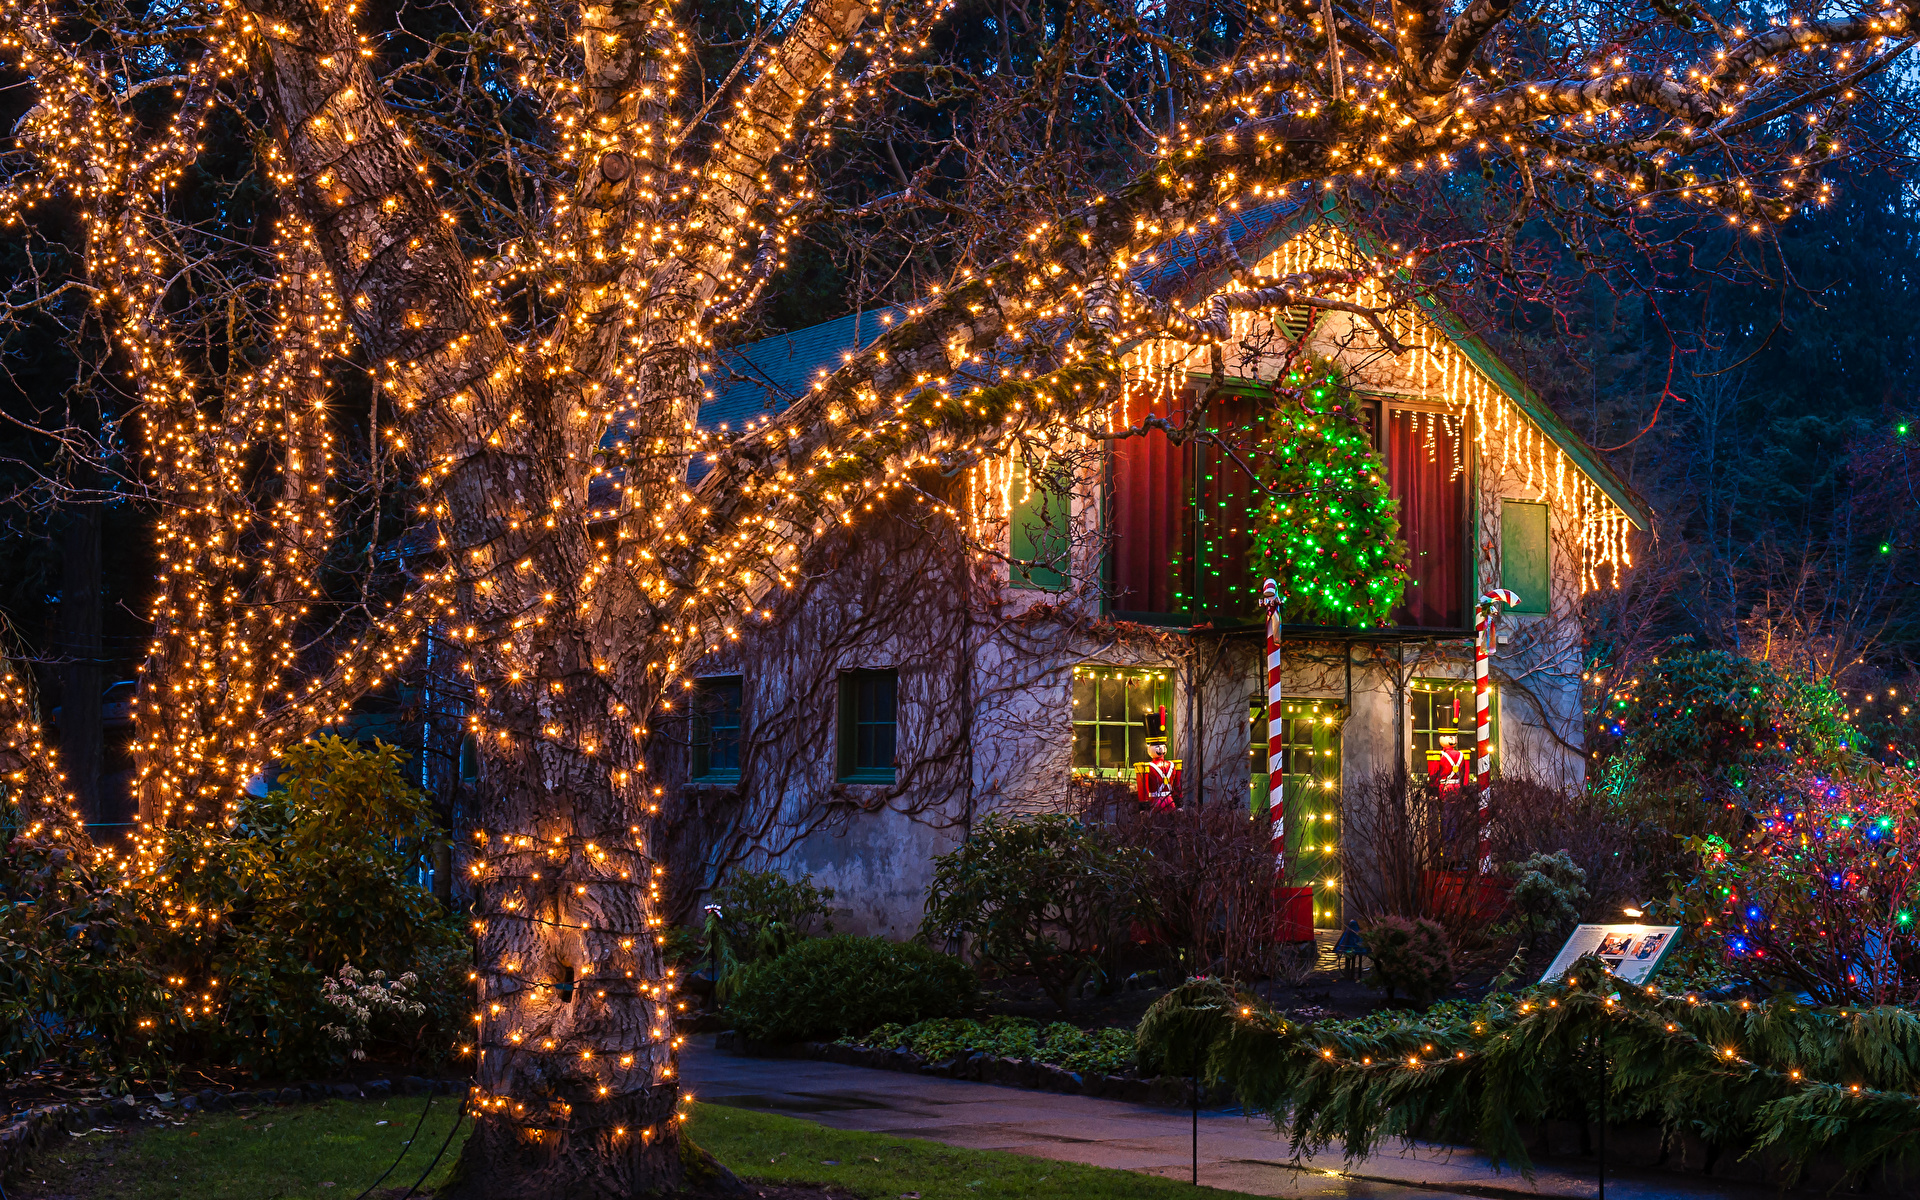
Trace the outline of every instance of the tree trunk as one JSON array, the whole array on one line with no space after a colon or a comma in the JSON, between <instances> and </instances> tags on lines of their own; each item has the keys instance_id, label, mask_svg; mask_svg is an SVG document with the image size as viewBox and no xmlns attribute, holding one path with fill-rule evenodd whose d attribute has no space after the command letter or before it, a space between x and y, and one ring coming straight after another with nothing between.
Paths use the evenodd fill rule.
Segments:
<instances>
[{"instance_id":1,"label":"tree trunk","mask_svg":"<svg viewBox=\"0 0 1920 1200\"><path fill-rule=\"evenodd\" d=\"M463 1152L456 1195L463 1197L626 1197L677 1190L684 1180L676 1121L679 1090L674 1062L676 981L662 970L656 937L660 877L646 841L653 812L635 769L637 738L615 727L620 706L597 662L591 632L572 619L517 641L511 661L528 672L523 684L491 697L477 738L485 749L478 827L461 848L475 893L479 952L474 1134Z\"/></svg>"},{"instance_id":2,"label":"tree trunk","mask_svg":"<svg viewBox=\"0 0 1920 1200\"><path fill-rule=\"evenodd\" d=\"M59 725L60 765L83 822L101 821L100 784L104 744L102 698L105 689L101 609L101 524L104 510L97 504L85 503L71 506L61 533L63 576L59 609L62 707Z\"/></svg>"}]
</instances>

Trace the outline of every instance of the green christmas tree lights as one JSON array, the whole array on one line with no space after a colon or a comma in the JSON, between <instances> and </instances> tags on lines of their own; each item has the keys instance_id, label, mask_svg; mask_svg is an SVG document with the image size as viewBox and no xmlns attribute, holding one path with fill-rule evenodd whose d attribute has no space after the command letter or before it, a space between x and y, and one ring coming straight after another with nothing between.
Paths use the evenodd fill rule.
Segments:
<instances>
[{"instance_id":1,"label":"green christmas tree lights","mask_svg":"<svg viewBox=\"0 0 1920 1200\"><path fill-rule=\"evenodd\" d=\"M1275 402L1263 417L1264 428L1253 450L1252 464L1266 490L1255 517L1251 564L1255 578L1273 577L1286 597L1285 622L1350 627L1388 624L1401 601L1410 575L1409 558L1384 466L1353 397L1332 365L1316 364L1291 370L1275 388Z\"/></svg>"}]
</instances>

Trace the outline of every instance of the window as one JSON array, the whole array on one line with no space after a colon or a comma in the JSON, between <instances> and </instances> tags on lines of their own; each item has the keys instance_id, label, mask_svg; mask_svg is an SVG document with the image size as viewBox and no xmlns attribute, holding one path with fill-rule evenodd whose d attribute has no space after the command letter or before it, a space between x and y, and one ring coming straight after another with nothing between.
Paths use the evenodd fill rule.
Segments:
<instances>
[{"instance_id":1,"label":"window","mask_svg":"<svg viewBox=\"0 0 1920 1200\"><path fill-rule=\"evenodd\" d=\"M702 678L696 681L692 699L692 774L696 779L719 780L738 780L740 772L741 716L743 683L740 676Z\"/></svg>"},{"instance_id":2,"label":"window","mask_svg":"<svg viewBox=\"0 0 1920 1200\"><path fill-rule=\"evenodd\" d=\"M1456 748L1467 756L1469 774L1473 768L1472 760L1476 751L1476 733L1473 682L1439 679L1414 679L1409 686L1408 697L1411 714L1413 750L1413 770L1417 778L1426 770L1428 764L1438 760L1442 750L1440 737L1453 736L1457 739ZM1498 689L1490 689L1489 732L1495 762L1498 758Z\"/></svg>"},{"instance_id":3,"label":"window","mask_svg":"<svg viewBox=\"0 0 1920 1200\"><path fill-rule=\"evenodd\" d=\"M1341 744L1345 705L1334 700L1283 700L1282 732L1283 798L1286 820L1289 885L1313 887L1316 927L1338 927L1340 912L1338 895ZM1255 810L1266 811L1271 801L1265 697L1250 700L1250 773Z\"/></svg>"},{"instance_id":4,"label":"window","mask_svg":"<svg viewBox=\"0 0 1920 1200\"><path fill-rule=\"evenodd\" d=\"M1503 503L1501 533L1501 564L1502 586L1521 598L1511 611L1530 613L1548 612L1550 581L1549 515L1547 505L1543 503L1508 500Z\"/></svg>"},{"instance_id":5,"label":"window","mask_svg":"<svg viewBox=\"0 0 1920 1200\"><path fill-rule=\"evenodd\" d=\"M896 780L897 704L897 671L889 669L852 671L841 674L839 688L838 774L843 781L889 783Z\"/></svg>"},{"instance_id":6,"label":"window","mask_svg":"<svg viewBox=\"0 0 1920 1200\"><path fill-rule=\"evenodd\" d=\"M1077 774L1100 778L1133 779L1136 765L1148 761L1147 741L1162 741L1166 735L1170 684L1165 670L1122 668L1086 664L1075 668L1072 697L1073 752L1072 769Z\"/></svg>"},{"instance_id":7,"label":"window","mask_svg":"<svg viewBox=\"0 0 1920 1200\"><path fill-rule=\"evenodd\" d=\"M1025 462L1014 462L1010 484L1012 502L1009 521L1010 584L1014 587L1051 591L1064 590L1071 569L1069 527L1073 481L1069 465L1056 459L1030 472Z\"/></svg>"},{"instance_id":8,"label":"window","mask_svg":"<svg viewBox=\"0 0 1920 1200\"><path fill-rule=\"evenodd\" d=\"M1191 452L1158 434L1128 438L1112 443L1106 519L1111 539L1107 562L1114 612L1148 618L1184 617L1189 611L1189 564L1193 517L1189 483ZM1124 421L1137 424L1150 415L1180 420L1192 396L1158 393L1148 396L1129 396L1121 411Z\"/></svg>"},{"instance_id":9,"label":"window","mask_svg":"<svg viewBox=\"0 0 1920 1200\"><path fill-rule=\"evenodd\" d=\"M1413 572L1396 622L1409 627L1459 629L1468 625L1466 555L1467 508L1465 466L1466 440L1462 421L1449 414L1393 407L1387 417L1387 437L1390 490L1400 505L1399 517Z\"/></svg>"}]
</instances>

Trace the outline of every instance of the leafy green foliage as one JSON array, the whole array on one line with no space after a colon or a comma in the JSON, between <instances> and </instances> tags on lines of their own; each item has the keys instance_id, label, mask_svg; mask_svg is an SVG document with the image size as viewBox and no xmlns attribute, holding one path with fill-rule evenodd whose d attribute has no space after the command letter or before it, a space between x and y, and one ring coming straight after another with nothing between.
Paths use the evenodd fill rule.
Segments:
<instances>
[{"instance_id":1,"label":"leafy green foliage","mask_svg":"<svg viewBox=\"0 0 1920 1200\"><path fill-rule=\"evenodd\" d=\"M24 818L19 806L0 803L0 1077L15 1075L49 1060L112 1078L150 1071L162 1056L154 1021L163 1004L160 982L138 955L139 922L133 898L75 850L22 836Z\"/></svg>"},{"instance_id":2,"label":"leafy green foliage","mask_svg":"<svg viewBox=\"0 0 1920 1200\"><path fill-rule=\"evenodd\" d=\"M1061 1021L1045 1025L1026 1018L995 1016L980 1020L967 1018L926 1020L903 1026L892 1023L880 1026L864 1036L845 1039L846 1043L882 1049L904 1048L934 1063L974 1052L1059 1066L1068 1070L1104 1074L1121 1072L1133 1064L1136 1041L1135 1030L1114 1028L1086 1031Z\"/></svg>"},{"instance_id":3,"label":"leafy green foliage","mask_svg":"<svg viewBox=\"0 0 1920 1200\"><path fill-rule=\"evenodd\" d=\"M1195 1076L1202 1073L1213 1045L1232 1027L1233 1015L1244 1001L1219 979L1204 977L1190 980L1156 1000L1145 1013L1135 1035L1136 1061L1141 1074L1149 1076L1168 1075Z\"/></svg>"},{"instance_id":4,"label":"leafy green foliage","mask_svg":"<svg viewBox=\"0 0 1920 1200\"><path fill-rule=\"evenodd\" d=\"M1703 867L1690 896L1689 924L1717 937L1733 966L1756 978L1779 980L1824 1002L1838 1004L1920 1003L1920 865L1920 775L1901 767L1885 767L1856 780L1804 770L1787 772L1756 787L1754 825L1737 848L1715 837L1698 841Z\"/></svg>"},{"instance_id":5,"label":"leafy green foliage","mask_svg":"<svg viewBox=\"0 0 1920 1200\"><path fill-rule=\"evenodd\" d=\"M815 887L810 873L795 881L773 871L745 871L737 873L712 893L700 936L705 948L699 956L713 980L715 1000L724 1002L734 993L740 972L748 963L780 955L802 938L818 930L831 935L833 931L829 907L834 890Z\"/></svg>"},{"instance_id":6,"label":"leafy green foliage","mask_svg":"<svg viewBox=\"0 0 1920 1200\"><path fill-rule=\"evenodd\" d=\"M1218 997L1198 994L1191 1025L1160 1021L1161 1031L1214 1027L1203 1074L1232 1088L1248 1108L1272 1113L1298 1150L1316 1151L1340 1140L1350 1160L1365 1157L1387 1139L1471 1141L1497 1160L1531 1170L1525 1144L1533 1122L1597 1119L1602 1094L1610 1120L1650 1120L1724 1146L1778 1153L1791 1178L1816 1156L1831 1155L1857 1173L1910 1152L1920 1099L1920 1014L1903 1008L1811 1008L1786 1000L1716 1003L1624 984L1589 956L1566 978L1473 1004L1451 1000L1418 1014L1383 1012L1359 1020L1301 1024L1250 1001L1222 1019ZM1141 1043L1168 1040L1142 1025Z\"/></svg>"},{"instance_id":7,"label":"leafy green foliage","mask_svg":"<svg viewBox=\"0 0 1920 1200\"><path fill-rule=\"evenodd\" d=\"M1508 898L1514 921L1524 929L1526 946L1531 948L1543 933L1550 933L1579 921L1582 905L1590 898L1586 886L1586 872L1572 860L1571 855L1564 849L1550 853L1535 852L1522 862L1506 864L1506 870L1516 878Z\"/></svg>"},{"instance_id":8,"label":"leafy green foliage","mask_svg":"<svg viewBox=\"0 0 1920 1200\"><path fill-rule=\"evenodd\" d=\"M725 1009L741 1031L756 1039L783 1041L843 1037L890 1022L906 1023L932 1017L957 1016L972 1002L977 985L972 970L958 960L915 943L895 943L884 938L836 935L804 940L781 955L746 966Z\"/></svg>"},{"instance_id":9,"label":"leafy green foliage","mask_svg":"<svg viewBox=\"0 0 1920 1200\"><path fill-rule=\"evenodd\" d=\"M1685 783L1719 798L1744 790L1757 773L1801 762L1832 763L1849 753L1858 738L1847 722L1844 702L1828 683L1724 651L1708 650L1665 655L1641 673L1639 678L1615 689L1605 711L1601 732L1616 740L1610 750L1623 759L1620 765L1649 784Z\"/></svg>"},{"instance_id":10,"label":"leafy green foliage","mask_svg":"<svg viewBox=\"0 0 1920 1200\"><path fill-rule=\"evenodd\" d=\"M1383 464L1353 398L1335 367L1321 363L1291 371L1276 392L1276 403L1266 416L1266 430L1253 451L1253 467L1270 494L1254 520L1251 565L1255 578L1274 576L1284 594L1287 621L1348 627L1386 624L1401 601L1410 575L1409 558Z\"/></svg>"},{"instance_id":11,"label":"leafy green foliage","mask_svg":"<svg viewBox=\"0 0 1920 1200\"><path fill-rule=\"evenodd\" d=\"M232 829L185 828L166 831L147 901L149 931L143 951L167 979L172 1009L163 1032L178 1061L227 1062L270 1074L322 1071L344 1057L339 1045L322 1030L340 1015L324 998L324 979L347 966L394 975L417 973L428 1009L417 1021L391 1023L385 1050L431 1059L448 1052L460 1022L468 948L464 934L431 893L410 880L435 833L426 799L406 782L400 751L377 742L368 748L326 736L292 748L283 756L278 788L242 805Z\"/></svg>"},{"instance_id":12,"label":"leafy green foliage","mask_svg":"<svg viewBox=\"0 0 1920 1200\"><path fill-rule=\"evenodd\" d=\"M1146 884L1153 864L1143 850L1117 845L1108 830L1059 813L1023 819L994 814L977 823L968 842L936 860L921 935L931 942L957 931L968 935L975 958L1010 973L1033 975L1062 1012L1067 1011L1073 983L1095 967L1100 951L1123 936L1130 924L1153 916Z\"/></svg>"},{"instance_id":13,"label":"leafy green foliage","mask_svg":"<svg viewBox=\"0 0 1920 1200\"><path fill-rule=\"evenodd\" d=\"M1370 984L1384 991L1390 1001L1400 991L1416 1006L1429 1005L1454 983L1452 949L1444 927L1427 918L1382 917L1363 932L1372 964L1367 979Z\"/></svg>"}]
</instances>

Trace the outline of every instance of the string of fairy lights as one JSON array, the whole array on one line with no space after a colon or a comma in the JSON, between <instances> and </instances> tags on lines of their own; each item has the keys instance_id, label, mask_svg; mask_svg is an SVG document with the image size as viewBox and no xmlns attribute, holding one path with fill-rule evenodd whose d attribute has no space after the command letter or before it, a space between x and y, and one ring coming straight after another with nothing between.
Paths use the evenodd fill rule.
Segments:
<instances>
[{"instance_id":1,"label":"string of fairy lights","mask_svg":"<svg viewBox=\"0 0 1920 1200\"><path fill-rule=\"evenodd\" d=\"M1452 1069L1471 1069L1482 1056L1501 1053L1508 1038L1524 1034L1530 1022L1545 1026L1569 1016L1568 1006L1579 1006L1651 1039L1662 1050L1666 1061L1673 1061L1675 1051L1688 1052L1723 1073L1738 1071L1791 1092L1823 1092L1850 1099L1893 1100L1920 1112L1920 1097L1905 1090L1875 1087L1870 1081L1835 1083L1813 1079L1800 1066L1775 1066L1751 1056L1729 1038L1709 1038L1694 1027L1710 1023L1763 1025L1774 1007L1792 1015L1857 1023L1872 1013L1852 1004L1813 1009L1787 1001L1706 1001L1694 992L1668 993L1656 985L1637 986L1604 974L1585 983L1577 973L1544 989L1513 998L1510 1007L1490 1006L1494 1020L1476 1020L1465 1027L1472 1044L1461 1045L1436 1027L1398 1035L1405 1048L1384 1046L1345 1051L1314 1028L1265 1009L1243 1004L1233 1015L1237 1023L1292 1043L1296 1053L1315 1059L1327 1069L1387 1076ZM1811 1057L1812 1045L1799 1047Z\"/></svg>"}]
</instances>

